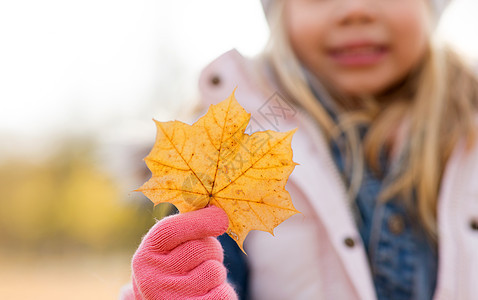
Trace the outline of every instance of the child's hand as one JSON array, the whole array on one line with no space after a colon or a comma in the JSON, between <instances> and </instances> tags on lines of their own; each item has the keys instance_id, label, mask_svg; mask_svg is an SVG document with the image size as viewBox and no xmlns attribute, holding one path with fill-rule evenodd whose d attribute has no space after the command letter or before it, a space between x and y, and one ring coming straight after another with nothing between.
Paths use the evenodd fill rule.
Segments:
<instances>
[{"instance_id":1,"label":"child's hand","mask_svg":"<svg viewBox=\"0 0 478 300\"><path fill-rule=\"evenodd\" d=\"M234 289L226 282L226 275L227 271L223 264L223 250L216 237L225 232L228 226L228 218L223 210L214 206L195 211L176 215L165 218L152 227L144 239L133 257L132 267L133 271L133 286L136 299L238 299Z\"/></svg>"}]
</instances>

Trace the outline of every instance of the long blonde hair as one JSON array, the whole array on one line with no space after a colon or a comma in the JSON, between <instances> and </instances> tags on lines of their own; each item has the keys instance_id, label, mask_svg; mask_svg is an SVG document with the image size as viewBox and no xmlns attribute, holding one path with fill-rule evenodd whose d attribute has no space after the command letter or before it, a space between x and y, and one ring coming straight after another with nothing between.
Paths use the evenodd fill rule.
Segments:
<instances>
[{"instance_id":1,"label":"long blonde hair","mask_svg":"<svg viewBox=\"0 0 478 300\"><path fill-rule=\"evenodd\" d=\"M378 170L379 154L384 150L389 151L393 148L397 128L405 128L406 141L400 151L402 159L396 169L392 170L393 179L381 194L380 199L386 201L395 196L402 196L402 199L411 199L410 195L415 194L419 218L428 233L435 240L437 236L437 225L436 214L439 190L446 163L459 140L464 139L469 147L475 142L476 131L475 116L478 110L478 81L474 75L452 50L441 46L431 40L426 54L422 62L404 81L400 86L387 96L361 99L360 105L346 107L346 100L328 91L321 96L332 98L340 106L339 122L335 122L316 98L308 83L306 74L289 43L283 15L284 1L275 1L271 5L268 17L271 33L268 44L259 58L258 63L272 70L276 83L289 98L294 101L312 116L330 140L342 132L345 136L349 150L350 179L349 194L352 200L355 196L363 176L364 164L368 163L373 170ZM368 125L369 129L362 144L359 138L357 127L364 124Z\"/></svg>"}]
</instances>

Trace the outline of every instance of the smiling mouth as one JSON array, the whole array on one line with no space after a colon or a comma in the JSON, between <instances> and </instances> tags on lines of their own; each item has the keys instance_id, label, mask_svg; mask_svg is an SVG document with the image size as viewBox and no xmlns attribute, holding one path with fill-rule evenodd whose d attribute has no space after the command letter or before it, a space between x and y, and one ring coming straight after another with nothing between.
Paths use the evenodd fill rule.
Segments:
<instances>
[{"instance_id":1,"label":"smiling mouth","mask_svg":"<svg viewBox=\"0 0 478 300\"><path fill-rule=\"evenodd\" d=\"M371 66L381 62L386 55L389 51L388 47L381 45L353 45L347 46L334 48L328 51L329 56L333 61L339 65L349 67L362 67Z\"/></svg>"}]
</instances>

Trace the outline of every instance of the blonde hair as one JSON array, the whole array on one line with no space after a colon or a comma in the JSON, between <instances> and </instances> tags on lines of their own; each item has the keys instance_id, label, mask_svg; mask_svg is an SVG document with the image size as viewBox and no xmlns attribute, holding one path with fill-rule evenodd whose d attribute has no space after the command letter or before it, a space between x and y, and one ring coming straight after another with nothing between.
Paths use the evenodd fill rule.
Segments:
<instances>
[{"instance_id":1,"label":"blonde hair","mask_svg":"<svg viewBox=\"0 0 478 300\"><path fill-rule=\"evenodd\" d=\"M353 200L358 190L363 176L364 164L368 163L373 170L379 170L379 156L382 151L391 151L396 141L397 128L403 128L407 142L399 149L401 159L392 170L393 178L380 196L380 200L385 201L395 196L399 196L408 201L415 194L418 216L427 232L435 240L437 236L437 226L436 213L440 184L446 163L458 141L463 138L470 147L475 141L476 132L475 117L478 106L478 82L475 76L452 50L444 47L430 39L428 50L421 64L414 69L400 86L386 96L348 101L357 105L346 105L347 101L331 91L322 90L323 97L332 97L334 102L340 105L339 121L335 122L316 98L308 83L306 75L289 42L283 16L284 1L275 1L269 8L268 17L271 33L269 41L258 61L261 66L270 70L277 84L287 96L310 114L322 129L329 140L343 133L346 138L348 149L347 153L350 176L349 196ZM358 126L367 124L369 128L362 144L359 137Z\"/></svg>"}]
</instances>

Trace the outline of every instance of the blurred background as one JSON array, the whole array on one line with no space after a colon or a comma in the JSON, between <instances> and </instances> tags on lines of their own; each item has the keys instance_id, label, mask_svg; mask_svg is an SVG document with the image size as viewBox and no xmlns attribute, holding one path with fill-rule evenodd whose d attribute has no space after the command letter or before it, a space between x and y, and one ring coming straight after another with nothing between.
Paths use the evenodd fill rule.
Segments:
<instances>
[{"instance_id":1,"label":"blurred background","mask_svg":"<svg viewBox=\"0 0 478 300\"><path fill-rule=\"evenodd\" d=\"M0 299L117 299L120 287L129 282L131 256L149 227L171 209L167 204L156 206L135 190L149 177L142 159L149 151L155 139L155 128L152 118L160 120L185 119L185 112L192 110L197 99L197 82L200 70L209 62L226 51L236 47L244 56L253 56L261 50L267 39L268 29L258 0L174 0L85 0L81 1L49 0L0 1ZM474 0L456 0L445 14L439 27L441 36L456 47L472 62L478 61L478 2Z\"/></svg>"}]
</instances>

